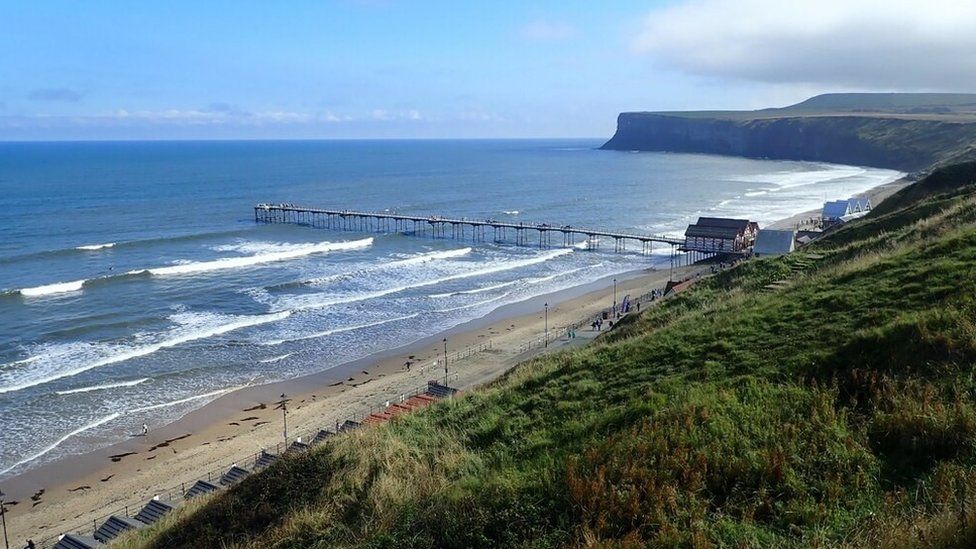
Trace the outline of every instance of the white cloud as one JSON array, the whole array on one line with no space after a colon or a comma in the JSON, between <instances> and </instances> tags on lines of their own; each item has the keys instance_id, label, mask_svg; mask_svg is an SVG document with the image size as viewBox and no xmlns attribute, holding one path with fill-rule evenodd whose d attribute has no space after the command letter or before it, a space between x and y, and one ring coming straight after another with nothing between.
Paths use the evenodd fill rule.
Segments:
<instances>
[{"instance_id":1,"label":"white cloud","mask_svg":"<svg viewBox=\"0 0 976 549\"><path fill-rule=\"evenodd\" d=\"M575 27L569 23L557 21L535 21L522 27L520 33L522 37L530 41L543 42L555 42L567 40L575 37L577 31Z\"/></svg>"},{"instance_id":2,"label":"white cloud","mask_svg":"<svg viewBox=\"0 0 976 549\"><path fill-rule=\"evenodd\" d=\"M971 90L976 87L976 1L972 0L762 0L695 0L650 12L633 44L635 51L650 56L657 64L700 75L764 82L840 86L864 89Z\"/></svg>"}]
</instances>

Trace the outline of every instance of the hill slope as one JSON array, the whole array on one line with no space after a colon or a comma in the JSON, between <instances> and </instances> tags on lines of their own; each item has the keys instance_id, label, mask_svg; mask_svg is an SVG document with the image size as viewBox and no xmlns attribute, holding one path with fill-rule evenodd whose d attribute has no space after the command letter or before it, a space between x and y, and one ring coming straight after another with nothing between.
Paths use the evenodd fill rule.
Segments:
<instances>
[{"instance_id":1,"label":"hill slope","mask_svg":"<svg viewBox=\"0 0 976 549\"><path fill-rule=\"evenodd\" d=\"M707 153L782 159L821 161L881 167L910 171L976 158L976 94L826 94L786 108L745 111L636 112L619 114L616 134L603 145L603 149Z\"/></svg>"},{"instance_id":2,"label":"hill slope","mask_svg":"<svg viewBox=\"0 0 976 549\"><path fill-rule=\"evenodd\" d=\"M976 351L976 278L976 162L936 173L897 195L890 206L836 232L807 254L749 262L696 284L692 289L623 323L589 348L533 359L488 387L385 425L338 437L311 452L283 462L220 495L195 512L182 514L126 543L131 547L540 546L607 543L708 545L915 544L946 546L976 541L976 379L972 374ZM786 289L768 289L777 280L790 280Z\"/></svg>"}]
</instances>

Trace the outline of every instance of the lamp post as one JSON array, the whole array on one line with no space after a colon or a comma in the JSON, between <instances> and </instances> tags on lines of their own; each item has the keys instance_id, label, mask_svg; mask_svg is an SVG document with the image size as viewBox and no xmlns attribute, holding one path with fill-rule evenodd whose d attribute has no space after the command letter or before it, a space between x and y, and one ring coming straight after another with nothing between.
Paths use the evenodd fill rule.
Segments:
<instances>
[{"instance_id":1,"label":"lamp post","mask_svg":"<svg viewBox=\"0 0 976 549\"><path fill-rule=\"evenodd\" d=\"M447 376L448 374L448 369L447 346L447 338L443 339L444 361L444 366L445 376ZM445 378L445 383L447 382L446 377Z\"/></svg>"},{"instance_id":2,"label":"lamp post","mask_svg":"<svg viewBox=\"0 0 976 549\"><path fill-rule=\"evenodd\" d=\"M617 308L617 280L615 277L613 280L613 316L616 316Z\"/></svg>"},{"instance_id":3,"label":"lamp post","mask_svg":"<svg viewBox=\"0 0 976 549\"><path fill-rule=\"evenodd\" d=\"M548 304L547 301L544 305L545 309L545 340L544 347L548 348Z\"/></svg>"},{"instance_id":4,"label":"lamp post","mask_svg":"<svg viewBox=\"0 0 976 549\"><path fill-rule=\"evenodd\" d=\"M2 525L5 545L6 549L9 549L9 542L7 533L7 529L5 519L5 508L4 493L0 490L0 521L2 521Z\"/></svg>"},{"instance_id":5,"label":"lamp post","mask_svg":"<svg viewBox=\"0 0 976 549\"><path fill-rule=\"evenodd\" d=\"M284 442L287 446L288 433L287 428L287 403L291 400L287 398L286 394L282 393L280 396L281 399L278 404L277 408L281 408L283 415L283 430Z\"/></svg>"}]
</instances>

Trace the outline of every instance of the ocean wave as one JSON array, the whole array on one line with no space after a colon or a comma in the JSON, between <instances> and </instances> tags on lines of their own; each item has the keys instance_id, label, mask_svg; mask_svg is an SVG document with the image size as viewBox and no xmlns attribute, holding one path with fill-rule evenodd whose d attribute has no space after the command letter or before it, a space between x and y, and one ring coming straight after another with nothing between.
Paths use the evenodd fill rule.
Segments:
<instances>
[{"instance_id":1,"label":"ocean wave","mask_svg":"<svg viewBox=\"0 0 976 549\"><path fill-rule=\"evenodd\" d=\"M310 255L335 251L341 251L365 248L373 244L373 238L369 237L361 240L340 242L327 242L293 247L288 249L247 256L216 259L211 261L185 263L162 267L131 271L125 274L134 275L146 272L156 276L180 275L248 267L265 263L289 260Z\"/></svg>"},{"instance_id":2,"label":"ocean wave","mask_svg":"<svg viewBox=\"0 0 976 549\"><path fill-rule=\"evenodd\" d=\"M510 295L510 293L506 293L481 301L453 307L441 309L432 310L431 313L444 313L473 308L500 300Z\"/></svg>"},{"instance_id":3,"label":"ocean wave","mask_svg":"<svg viewBox=\"0 0 976 549\"><path fill-rule=\"evenodd\" d=\"M85 387L74 389L60 391L56 391L56 395L65 395L89 392L113 388L130 387L149 381L152 378L143 378L135 380Z\"/></svg>"},{"instance_id":4,"label":"ocean wave","mask_svg":"<svg viewBox=\"0 0 976 549\"><path fill-rule=\"evenodd\" d=\"M49 284L40 286L25 288L18 290L20 294L26 297L40 297L53 295L57 294L81 291L86 280L78 280L74 281Z\"/></svg>"},{"instance_id":5,"label":"ocean wave","mask_svg":"<svg viewBox=\"0 0 976 549\"><path fill-rule=\"evenodd\" d=\"M325 337L339 333L343 333L387 324L417 317L420 313L414 313L409 315L363 324L341 327L315 333L287 338L266 341L261 343L262 345L273 346L289 342L300 341Z\"/></svg>"},{"instance_id":6,"label":"ocean wave","mask_svg":"<svg viewBox=\"0 0 976 549\"><path fill-rule=\"evenodd\" d=\"M170 319L181 325L166 333L153 343L133 346L128 344L79 342L49 346L28 368L20 368L0 373L0 394L12 392L74 376L93 369L149 355L163 349L169 348L193 341L217 336L236 330L282 320L291 315L290 310L259 315L231 317L207 313L179 313Z\"/></svg>"},{"instance_id":7,"label":"ocean wave","mask_svg":"<svg viewBox=\"0 0 976 549\"><path fill-rule=\"evenodd\" d=\"M257 361L260 363L274 363L280 361L293 355L295 353L287 353L286 354L264 359Z\"/></svg>"},{"instance_id":8,"label":"ocean wave","mask_svg":"<svg viewBox=\"0 0 976 549\"><path fill-rule=\"evenodd\" d=\"M102 425L119 417L120 413L113 413L76 429L61 437L57 441L38 452L13 464L5 469L0 470L0 475L7 473L20 466L31 462L45 455L55 449L69 439L81 433Z\"/></svg>"},{"instance_id":9,"label":"ocean wave","mask_svg":"<svg viewBox=\"0 0 976 549\"><path fill-rule=\"evenodd\" d=\"M152 275L156 276L179 275L249 267L266 263L289 260L314 254L365 248L372 245L374 239L370 237L361 240L340 242L324 242L316 244L304 245L280 251L248 256L224 258L203 262L181 261L169 266L133 270L120 274L44 285L8 291L4 294L19 294L26 297L43 297L66 293L82 291L84 286L127 277Z\"/></svg>"},{"instance_id":10,"label":"ocean wave","mask_svg":"<svg viewBox=\"0 0 976 549\"><path fill-rule=\"evenodd\" d=\"M170 407L202 399L221 395L235 390L243 387L235 387L217 390L210 392L163 403L136 408L129 410L128 413L137 413Z\"/></svg>"},{"instance_id":11,"label":"ocean wave","mask_svg":"<svg viewBox=\"0 0 976 549\"><path fill-rule=\"evenodd\" d=\"M114 241L109 243L98 244L90 245L84 245L78 246L74 248L75 250L86 251L95 251L104 249L113 248L116 244Z\"/></svg>"},{"instance_id":12,"label":"ocean wave","mask_svg":"<svg viewBox=\"0 0 976 549\"><path fill-rule=\"evenodd\" d=\"M286 289L291 287L320 286L342 280L346 280L374 272L427 263L432 261L462 257L469 254L473 249L469 247L457 249L422 253L409 257L366 267L356 270L318 278L283 283L268 287L267 289Z\"/></svg>"},{"instance_id":13,"label":"ocean wave","mask_svg":"<svg viewBox=\"0 0 976 549\"><path fill-rule=\"evenodd\" d=\"M534 256L530 258L496 263L490 267L452 274L433 279L410 283L379 290L343 296L322 298L317 294L307 294L283 297L278 299L278 305L271 309L276 310L301 310L318 309L338 305L366 301L412 289L436 285L450 281L487 275L525 267L542 263L573 252L571 248L564 248Z\"/></svg>"},{"instance_id":14,"label":"ocean wave","mask_svg":"<svg viewBox=\"0 0 976 549\"><path fill-rule=\"evenodd\" d=\"M502 283L466 290L461 290L453 292L434 294L426 296L435 299L482 293L515 285L520 283L529 284L537 284L549 281L559 277L590 269L596 268L603 265L601 262L594 265L585 266L555 273L547 276L528 279L520 279Z\"/></svg>"}]
</instances>

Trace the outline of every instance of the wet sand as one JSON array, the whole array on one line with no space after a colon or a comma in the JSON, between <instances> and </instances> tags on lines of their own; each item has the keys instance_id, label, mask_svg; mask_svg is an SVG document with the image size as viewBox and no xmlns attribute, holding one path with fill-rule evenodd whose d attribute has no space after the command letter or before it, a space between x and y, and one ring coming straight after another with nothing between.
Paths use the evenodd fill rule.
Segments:
<instances>
[{"instance_id":1,"label":"wet sand","mask_svg":"<svg viewBox=\"0 0 976 549\"><path fill-rule=\"evenodd\" d=\"M287 381L241 389L225 395L169 425L152 428L147 436L137 436L102 450L59 460L3 481L1 489L18 504L8 507L8 526L12 540L40 539L81 528L91 528L93 518L100 524L105 516L127 508L130 515L155 494L176 493L212 471L214 482L232 463L244 462L265 447L273 451L283 440L283 417L276 405L283 393L290 399L288 407L288 439L302 436L305 441L321 428L334 428L336 422L376 409L410 391L422 389L430 379L443 379L443 339L448 338L448 373L451 385L464 389L488 382L521 361L544 351L540 348L525 350L525 343L544 337L544 303L549 303L548 325L551 332L595 315L613 304L612 276L596 282L501 307L486 316L433 336L327 370ZM664 287L669 277L668 270L649 270L617 275L617 300L629 294L634 297ZM585 325L573 340L561 336L550 344L549 351L584 344L598 335ZM454 352L490 344L490 348L454 362ZM685 277L707 269L700 267L676 269L676 277ZM413 362L409 372L403 364Z\"/></svg>"}]
</instances>

